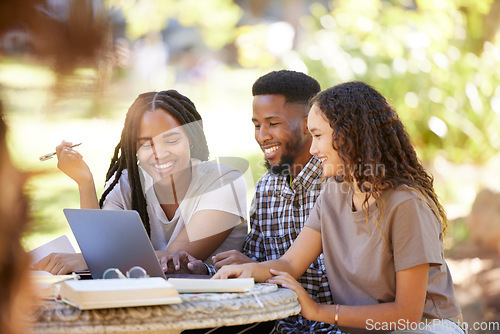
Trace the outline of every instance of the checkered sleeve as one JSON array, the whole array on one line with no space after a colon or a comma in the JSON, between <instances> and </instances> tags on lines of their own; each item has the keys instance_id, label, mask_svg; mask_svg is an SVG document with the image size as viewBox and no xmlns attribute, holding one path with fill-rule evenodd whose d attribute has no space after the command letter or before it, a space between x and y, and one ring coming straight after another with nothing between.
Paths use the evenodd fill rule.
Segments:
<instances>
[{"instance_id":1,"label":"checkered sleeve","mask_svg":"<svg viewBox=\"0 0 500 334\"><path fill-rule=\"evenodd\" d=\"M209 264L205 263L204 263L207 269L208 273L208 274L212 276L216 274L217 270L214 266L214 265Z\"/></svg>"}]
</instances>

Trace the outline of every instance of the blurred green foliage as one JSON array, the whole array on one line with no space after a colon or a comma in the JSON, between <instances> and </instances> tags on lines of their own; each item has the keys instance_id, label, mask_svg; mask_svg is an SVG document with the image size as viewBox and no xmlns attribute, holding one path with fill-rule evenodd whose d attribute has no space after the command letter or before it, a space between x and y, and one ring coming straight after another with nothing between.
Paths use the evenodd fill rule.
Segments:
<instances>
[{"instance_id":1,"label":"blurred green foliage","mask_svg":"<svg viewBox=\"0 0 500 334\"><path fill-rule=\"evenodd\" d=\"M330 11L319 3L312 4L310 8L312 15L303 18L302 23L306 31L299 44L299 52L311 75L318 79L324 88L349 80L362 80L372 85L390 99L406 126L422 160L431 162L438 154L453 162L483 163L500 150L500 47L497 39L489 41L487 25L499 25L498 17L490 16L494 0L472 1L465 0L417 1L343 0L333 1L333 10Z\"/></svg>"},{"instance_id":2,"label":"blurred green foliage","mask_svg":"<svg viewBox=\"0 0 500 334\"><path fill-rule=\"evenodd\" d=\"M450 162L483 164L500 150L500 37L497 33L500 27L500 0L335 0L328 3L328 7L319 2L310 2L308 14L301 17L296 24L289 22L289 26L295 28L293 48L285 53L278 54L269 47L284 42L286 35L272 39L272 25L258 24L239 27L236 43L240 64L247 67L258 66L268 69L282 67L305 71L320 81L323 88L347 81L356 80L364 81L372 85L390 99L406 126L423 161L430 162L440 155ZM305 2L284 1L284 6L296 6Z\"/></svg>"},{"instance_id":3,"label":"blurred green foliage","mask_svg":"<svg viewBox=\"0 0 500 334\"><path fill-rule=\"evenodd\" d=\"M147 1L125 0L107 0L106 3L111 8L120 8L127 20L127 37L134 40L146 34L151 31L160 31L167 27L169 19L177 19L181 25L190 27L195 26L201 34L207 46L216 49L220 48L227 44L231 43L235 37L236 25L242 14L242 9L231 0L212 0L208 1L190 0L155 0Z\"/></svg>"}]
</instances>

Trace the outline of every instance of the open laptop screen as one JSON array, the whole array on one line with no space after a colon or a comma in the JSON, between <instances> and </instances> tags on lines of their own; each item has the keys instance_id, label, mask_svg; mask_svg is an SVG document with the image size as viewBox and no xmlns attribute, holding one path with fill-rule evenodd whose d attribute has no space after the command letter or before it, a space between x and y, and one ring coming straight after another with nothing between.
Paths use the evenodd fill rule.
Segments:
<instances>
[{"instance_id":1,"label":"open laptop screen","mask_svg":"<svg viewBox=\"0 0 500 334\"><path fill-rule=\"evenodd\" d=\"M117 268L124 273L134 266L139 266L145 269L148 275L152 277L165 277L148 236L138 213L133 210L111 210L89 209L63 209L64 213L72 230L93 278L97 279L102 277L104 271L109 268Z\"/></svg>"}]
</instances>

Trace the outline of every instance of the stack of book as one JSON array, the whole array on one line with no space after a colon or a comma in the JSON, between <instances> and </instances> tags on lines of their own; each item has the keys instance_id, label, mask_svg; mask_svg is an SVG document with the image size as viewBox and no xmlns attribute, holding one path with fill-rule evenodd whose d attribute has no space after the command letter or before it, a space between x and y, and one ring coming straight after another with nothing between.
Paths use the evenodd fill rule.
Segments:
<instances>
[{"instance_id":1,"label":"stack of book","mask_svg":"<svg viewBox=\"0 0 500 334\"><path fill-rule=\"evenodd\" d=\"M61 300L80 309L93 309L123 307L158 305L173 304L182 302L175 287L163 278L155 277L148 278L128 279L114 279L80 280L82 281L70 280L61 283L59 292Z\"/></svg>"},{"instance_id":2,"label":"stack of book","mask_svg":"<svg viewBox=\"0 0 500 334\"><path fill-rule=\"evenodd\" d=\"M45 276L33 275L36 284L40 295L43 299L56 299L81 309L94 309L173 304L182 302L179 293L214 293L245 292L251 290L254 286L254 278L218 280L205 279L171 278L167 280L159 277L152 277L132 279L112 279L78 280L72 275Z\"/></svg>"}]
</instances>

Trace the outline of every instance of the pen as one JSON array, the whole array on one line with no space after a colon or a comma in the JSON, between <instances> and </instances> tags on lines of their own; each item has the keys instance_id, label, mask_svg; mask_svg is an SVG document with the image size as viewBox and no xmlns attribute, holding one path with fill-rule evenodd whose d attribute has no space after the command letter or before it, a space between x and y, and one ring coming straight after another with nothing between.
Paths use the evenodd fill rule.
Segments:
<instances>
[{"instance_id":1,"label":"pen","mask_svg":"<svg viewBox=\"0 0 500 334\"><path fill-rule=\"evenodd\" d=\"M45 161L51 158L58 153L54 152L52 153L50 153L39 157L40 161ZM79 144L75 144L71 146L69 147L72 148L73 148L78 146L82 144L83 143L77 143Z\"/></svg>"},{"instance_id":2,"label":"pen","mask_svg":"<svg viewBox=\"0 0 500 334\"><path fill-rule=\"evenodd\" d=\"M64 275L61 276L66 276L71 275L70 277L66 277L60 280L53 283L51 284L56 284L60 283L64 281L73 280L79 280L80 278L81 277L74 272L70 273L72 274Z\"/></svg>"}]
</instances>

